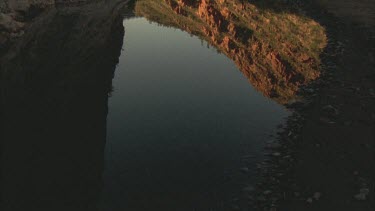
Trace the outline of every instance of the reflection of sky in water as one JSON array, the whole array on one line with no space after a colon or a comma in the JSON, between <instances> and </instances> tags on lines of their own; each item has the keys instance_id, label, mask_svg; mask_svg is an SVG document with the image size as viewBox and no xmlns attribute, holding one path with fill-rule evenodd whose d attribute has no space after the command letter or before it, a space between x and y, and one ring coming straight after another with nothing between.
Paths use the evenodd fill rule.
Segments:
<instances>
[{"instance_id":1,"label":"reflection of sky in water","mask_svg":"<svg viewBox=\"0 0 375 211\"><path fill-rule=\"evenodd\" d=\"M218 200L224 200L229 195L240 190L243 181L239 180L238 170L241 166L240 158L244 153L260 155L260 151L268 137L287 114L283 108L271 100L264 97L253 88L231 60L220 54L213 48L207 50L206 43L177 29L162 27L141 18L124 20L125 30L124 47L113 81L114 91L109 103L108 128L106 156L105 186L103 200L104 206L111 210L117 208L133 210L149 210L156 205L165 210L191 210L195 208L213 208ZM224 179L231 174L232 180Z\"/></svg>"}]
</instances>

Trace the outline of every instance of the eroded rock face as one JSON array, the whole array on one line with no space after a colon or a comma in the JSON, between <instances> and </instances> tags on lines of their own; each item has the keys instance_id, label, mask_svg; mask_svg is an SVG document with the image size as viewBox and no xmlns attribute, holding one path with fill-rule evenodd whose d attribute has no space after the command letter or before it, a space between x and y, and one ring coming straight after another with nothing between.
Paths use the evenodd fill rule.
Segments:
<instances>
[{"instance_id":1,"label":"eroded rock face","mask_svg":"<svg viewBox=\"0 0 375 211\"><path fill-rule=\"evenodd\" d=\"M272 98L281 103L286 103L294 97L296 92L301 85L315 79L320 76L319 67L320 63L319 56L326 44L326 37L323 27L314 21L300 15L289 12L274 12L265 8L259 8L255 5L245 1L235 0L162 0L157 7L153 7L152 0L139 0L136 5L136 14L166 25L177 27L196 35L207 41L234 61L255 88L259 90L265 95Z\"/></svg>"}]
</instances>

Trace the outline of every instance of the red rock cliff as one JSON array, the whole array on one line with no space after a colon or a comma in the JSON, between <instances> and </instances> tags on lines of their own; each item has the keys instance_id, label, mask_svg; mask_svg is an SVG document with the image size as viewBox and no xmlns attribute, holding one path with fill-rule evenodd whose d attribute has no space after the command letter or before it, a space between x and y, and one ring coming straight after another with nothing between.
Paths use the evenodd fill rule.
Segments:
<instances>
[{"instance_id":1,"label":"red rock cliff","mask_svg":"<svg viewBox=\"0 0 375 211\"><path fill-rule=\"evenodd\" d=\"M300 86L319 77L319 56L326 44L326 38L324 30L319 24L297 14L272 12L271 10L261 9L250 3L233 0L164 0L160 1L152 0L138 0L136 7L136 14L166 25L180 28L190 33L197 35L222 52L235 62L238 67L249 80L253 86L267 96L272 98L281 103L286 103L295 96L296 92Z\"/></svg>"}]
</instances>

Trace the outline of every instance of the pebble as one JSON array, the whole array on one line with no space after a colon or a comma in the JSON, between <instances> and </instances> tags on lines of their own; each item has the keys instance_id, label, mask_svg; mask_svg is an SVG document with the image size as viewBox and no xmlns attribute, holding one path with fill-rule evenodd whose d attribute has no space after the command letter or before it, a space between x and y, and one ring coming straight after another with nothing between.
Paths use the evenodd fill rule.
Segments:
<instances>
[{"instance_id":1,"label":"pebble","mask_svg":"<svg viewBox=\"0 0 375 211\"><path fill-rule=\"evenodd\" d=\"M322 117L321 116L320 121L321 121L325 123L331 124L335 124L336 122L326 118Z\"/></svg>"},{"instance_id":2,"label":"pebble","mask_svg":"<svg viewBox=\"0 0 375 211\"><path fill-rule=\"evenodd\" d=\"M375 93L374 89L369 89L370 96L371 95L375 95Z\"/></svg>"},{"instance_id":3,"label":"pebble","mask_svg":"<svg viewBox=\"0 0 375 211\"><path fill-rule=\"evenodd\" d=\"M259 201L266 201L266 198L264 196L260 196L256 199Z\"/></svg>"},{"instance_id":4,"label":"pebble","mask_svg":"<svg viewBox=\"0 0 375 211\"><path fill-rule=\"evenodd\" d=\"M277 143L271 143L267 145L266 148L273 149L281 147L281 144Z\"/></svg>"},{"instance_id":5,"label":"pebble","mask_svg":"<svg viewBox=\"0 0 375 211\"><path fill-rule=\"evenodd\" d=\"M313 201L313 199L312 198L308 198L306 201L306 202L311 204Z\"/></svg>"},{"instance_id":6,"label":"pebble","mask_svg":"<svg viewBox=\"0 0 375 211\"><path fill-rule=\"evenodd\" d=\"M352 123L352 121L345 121L344 124L346 126L350 126Z\"/></svg>"},{"instance_id":7,"label":"pebble","mask_svg":"<svg viewBox=\"0 0 375 211\"><path fill-rule=\"evenodd\" d=\"M268 195L272 193L272 191L270 190L265 190L267 191L263 191L264 196L265 195Z\"/></svg>"},{"instance_id":8,"label":"pebble","mask_svg":"<svg viewBox=\"0 0 375 211\"><path fill-rule=\"evenodd\" d=\"M315 192L313 196L313 197L315 200L319 200L321 196L321 193L319 192Z\"/></svg>"},{"instance_id":9,"label":"pebble","mask_svg":"<svg viewBox=\"0 0 375 211\"><path fill-rule=\"evenodd\" d=\"M239 200L239 198L233 198L232 201L234 202L238 202Z\"/></svg>"},{"instance_id":10,"label":"pebble","mask_svg":"<svg viewBox=\"0 0 375 211\"><path fill-rule=\"evenodd\" d=\"M281 153L277 152L271 154L276 157L277 157L281 155Z\"/></svg>"},{"instance_id":11,"label":"pebble","mask_svg":"<svg viewBox=\"0 0 375 211\"><path fill-rule=\"evenodd\" d=\"M240 169L242 173L248 173L249 172L249 168L245 167L244 167Z\"/></svg>"},{"instance_id":12,"label":"pebble","mask_svg":"<svg viewBox=\"0 0 375 211\"><path fill-rule=\"evenodd\" d=\"M246 160L247 159L255 158L257 156L253 155L246 155L241 158Z\"/></svg>"},{"instance_id":13,"label":"pebble","mask_svg":"<svg viewBox=\"0 0 375 211\"><path fill-rule=\"evenodd\" d=\"M356 199L362 201L367 199L367 195L369 194L369 189L367 188L361 188L360 191L361 192L357 194L353 197Z\"/></svg>"},{"instance_id":14,"label":"pebble","mask_svg":"<svg viewBox=\"0 0 375 211\"><path fill-rule=\"evenodd\" d=\"M315 90L311 88L306 88L305 90L306 92L311 94L315 92Z\"/></svg>"},{"instance_id":15,"label":"pebble","mask_svg":"<svg viewBox=\"0 0 375 211\"><path fill-rule=\"evenodd\" d=\"M244 188L243 191L246 192L252 192L256 189L252 186L248 186Z\"/></svg>"},{"instance_id":16,"label":"pebble","mask_svg":"<svg viewBox=\"0 0 375 211\"><path fill-rule=\"evenodd\" d=\"M323 107L322 108L323 112L324 112L330 115L334 115L335 116L339 114L339 113L338 109L337 109L331 105L327 105Z\"/></svg>"},{"instance_id":17,"label":"pebble","mask_svg":"<svg viewBox=\"0 0 375 211\"><path fill-rule=\"evenodd\" d=\"M240 207L237 205L232 205L232 210L240 210Z\"/></svg>"},{"instance_id":18,"label":"pebble","mask_svg":"<svg viewBox=\"0 0 375 211\"><path fill-rule=\"evenodd\" d=\"M276 176L279 177L281 177L285 175L282 173L277 173Z\"/></svg>"}]
</instances>

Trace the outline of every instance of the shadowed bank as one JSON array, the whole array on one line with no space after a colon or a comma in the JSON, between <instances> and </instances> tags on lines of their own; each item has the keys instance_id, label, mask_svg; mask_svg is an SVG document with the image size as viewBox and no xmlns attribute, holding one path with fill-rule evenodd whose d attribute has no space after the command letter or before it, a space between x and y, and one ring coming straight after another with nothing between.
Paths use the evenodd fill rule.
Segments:
<instances>
[{"instance_id":1,"label":"shadowed bank","mask_svg":"<svg viewBox=\"0 0 375 211\"><path fill-rule=\"evenodd\" d=\"M106 135L107 102L112 86L113 73L119 57L124 33L120 11L122 5L99 3L78 7L61 7L51 9L40 16L32 23L27 32L7 53L1 60L1 164L0 190L1 196L0 209L5 211L10 210L95 210L102 185L101 176L103 169L103 157Z\"/></svg>"}]
</instances>

